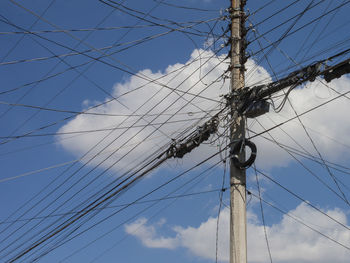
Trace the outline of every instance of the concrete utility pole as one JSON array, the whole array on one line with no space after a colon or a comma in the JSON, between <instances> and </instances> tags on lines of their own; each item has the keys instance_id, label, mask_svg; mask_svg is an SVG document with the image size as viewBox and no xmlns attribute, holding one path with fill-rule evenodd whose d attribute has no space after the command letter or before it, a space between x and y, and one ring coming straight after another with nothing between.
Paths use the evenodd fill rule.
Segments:
<instances>
[{"instance_id":1,"label":"concrete utility pole","mask_svg":"<svg viewBox=\"0 0 350 263\"><path fill-rule=\"evenodd\" d=\"M236 168L231 159L230 168L230 204L231 209L230 214L230 263L246 263L247 261L246 213L246 174L245 169ZM245 47L243 42L245 35L243 32L244 28L244 0L231 0L231 7L230 12L232 21L231 30L231 90L234 95L237 90L244 88L245 83L244 78ZM239 141L245 138L245 118L238 115L237 108L234 100L231 107L232 124L231 127L231 142ZM244 146L242 151L238 156L239 161L244 161L245 159ZM234 143L230 146L233 147Z\"/></svg>"}]
</instances>

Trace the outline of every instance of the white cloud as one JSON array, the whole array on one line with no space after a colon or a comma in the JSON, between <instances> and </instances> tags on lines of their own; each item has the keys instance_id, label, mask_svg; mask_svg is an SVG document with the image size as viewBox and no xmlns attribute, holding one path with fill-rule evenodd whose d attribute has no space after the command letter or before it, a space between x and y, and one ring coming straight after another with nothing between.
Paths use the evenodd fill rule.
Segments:
<instances>
[{"instance_id":1,"label":"white cloud","mask_svg":"<svg viewBox=\"0 0 350 263\"><path fill-rule=\"evenodd\" d=\"M150 153L157 148L170 142L181 130L194 124L195 120L179 123L171 123L165 125L155 132L157 124L168 120L169 115L163 115L155 119L153 115L149 115L138 121L139 117L106 117L86 115L79 115L62 127L58 132L64 132L100 129L121 125L123 127L132 126L137 120L136 127L129 130L123 129L116 130L95 149L89 155L93 155L106 146L111 144L102 152L106 153L95 160L90 164L95 165L106 157L108 153L118 149L118 152L101 165L106 167L117 161L116 168L125 169L146 157L144 153ZM213 108L217 103L200 98L193 99L193 104L185 105L194 97L187 94L180 99L181 93L170 93L169 89L163 88L155 83L151 83L132 75L127 81L115 84L112 93L115 97L141 86L145 86L119 99L124 106L115 101L93 110L98 113L121 114L130 114L137 109L136 114L155 114L163 112L167 114L178 113L169 121L187 120L204 116L202 110L207 111ZM181 84L179 90L186 91L192 86L190 92L196 94L202 92L202 96L218 99L220 95L227 94L229 81L216 83L208 88L208 84L219 77L227 68L227 63L222 63L200 82L197 81L215 67L224 57L217 57L210 51L194 50L186 64L192 62L184 71L171 72L184 66L179 63L169 66L162 72L153 72L147 69L138 73L153 79L168 75L159 81L171 88L176 88ZM341 98L306 115L301 118L325 159L341 161L349 154L349 147L344 145L350 145L350 122L344 122L348 117L349 99ZM295 89L289 97L297 113L301 113L338 95L316 81L303 88ZM285 167L293 160L290 156L277 146L261 138L254 139L258 147L257 164L262 168L271 168L276 166ZM77 136L72 139L63 140L59 142L62 147L77 156L81 156L102 139L109 132L101 132ZM317 154L297 119L282 126L282 128L310 153ZM278 123L295 116L293 111L288 102L280 113L270 113L258 119L266 129ZM184 158L183 164L197 162L217 150L217 145L201 145L200 150L198 148ZM260 81L269 82L270 76L264 68L257 66L254 61L249 60L246 65L248 69L257 68L248 80L252 83L256 83ZM348 91L350 80L346 76L328 84L339 92ZM293 140L277 128L270 133L282 143L300 148ZM264 130L255 122L251 129L257 132ZM139 127L149 122L156 123L151 127ZM82 105L88 105L92 102L84 100ZM201 52L201 60L195 60ZM57 138L64 138L70 135L62 135ZM131 153L121 158L132 149ZM146 100L151 101L143 105ZM201 70L195 70L202 66Z\"/></svg>"},{"instance_id":2,"label":"white cloud","mask_svg":"<svg viewBox=\"0 0 350 263\"><path fill-rule=\"evenodd\" d=\"M175 238L171 238L157 237L156 228L155 226L144 226L147 222L146 218L142 218L129 225L126 225L125 230L127 233L135 236L139 238L146 247L153 248L162 248L173 249L177 247L178 245L178 240ZM163 221L162 224L164 223Z\"/></svg>"},{"instance_id":3,"label":"white cloud","mask_svg":"<svg viewBox=\"0 0 350 263\"><path fill-rule=\"evenodd\" d=\"M125 157L119 161L115 167L120 169L141 160L146 157L144 153L149 153L159 147L169 143L179 132L195 123L196 119L205 115L204 111L208 111L219 105L215 102L198 97L194 99L192 95L187 94L180 98L183 92L188 91L193 94L197 94L220 101L220 95L227 94L229 89L229 81L220 80L212 85L208 85L216 80L226 71L228 64L224 62L225 56L216 56L212 51L194 50L186 64L189 64L184 71L181 70L184 64L169 65L163 72L153 72L147 69L137 73L150 79L157 79L164 77L158 81L173 89L178 88L180 92L172 93L167 89L155 83L150 83L146 80L133 76L124 82L115 84L112 94L117 97L139 87L143 87L120 98L120 102L111 102L92 111L97 113L122 114L130 114L134 111L138 114L151 114L140 120L138 116L129 118L123 117L106 117L86 115L79 115L62 127L58 132L64 133L73 131L90 130L120 126L125 127L131 126L135 123L136 128L116 130L94 150L90 152L90 157L110 144L103 152L111 152L118 148L117 153L102 165L106 167L115 162L140 142L142 143ZM77 136L72 139L60 141L60 145L68 151L80 156L86 152L103 138L109 132L101 132ZM200 150L196 149L189 156L185 156L184 160L185 164L187 159L192 164L202 159L217 150L217 145L202 145ZM166 124L153 134L148 136L156 130L157 124L168 121L190 120L182 123ZM267 72L261 67L255 79L266 79ZM91 163L95 165L106 157L105 153ZM154 123L153 127L141 127L149 122ZM166 114L156 118L154 115L162 112ZM89 100L84 100L82 105L90 105ZM169 114L177 113L176 117L169 118ZM254 62L250 61L247 66L254 67ZM57 138L65 138L71 135L61 135ZM186 103L192 99L192 104ZM198 81L203 77L203 81Z\"/></svg>"},{"instance_id":4,"label":"white cloud","mask_svg":"<svg viewBox=\"0 0 350 263\"><path fill-rule=\"evenodd\" d=\"M274 263L287 263L291 262L310 263L324 263L329 262L340 263L347 262L350 255L349 251L311 230L300 224L291 218L285 215L281 221L271 226L267 226L267 231L272 255ZM216 225L217 219L211 216L208 220L202 223L197 227L184 227L176 226L172 228L175 236L171 237L158 236L157 229L154 225L147 224L147 220L143 218L126 226L126 232L141 240L142 244L148 247L155 248L184 248L197 257L213 260L215 256ZM350 231L342 227L325 216L316 211L305 204L301 204L296 208L288 213L304 221L306 224L345 245L350 246ZM248 259L250 263L269 262L263 229L263 226L259 223L255 214L248 210L247 219L248 217ZM228 248L229 236L228 232L229 226L229 211L226 209L221 212L219 231L219 245L218 256L220 261L228 262L229 258ZM323 211L345 225L347 224L346 215L339 209Z\"/></svg>"},{"instance_id":5,"label":"white cloud","mask_svg":"<svg viewBox=\"0 0 350 263\"><path fill-rule=\"evenodd\" d=\"M135 160L139 161L147 157L144 153L149 153L170 142L181 130L194 124L195 120L205 115L204 111L211 110L217 103L200 98L193 99L192 95L187 94L181 97L182 93L188 91L193 94L198 94L219 100L219 94L227 94L228 86L218 82L207 88L207 84L219 77L227 69L227 64L223 63L213 69L225 57L217 57L211 51L194 50L188 62L189 66L182 70L183 64L170 65L162 72L152 72L146 69L137 73L150 79L162 79L158 80L172 89L178 88L180 92L172 92L168 89L132 75L127 81L115 84L112 93L115 98L139 87L141 88L120 98L120 102L112 102L93 110L98 113L129 114L134 113L138 115L148 113L149 115L141 119L137 116L133 117L105 117L86 115L79 115L62 127L58 132L64 132L99 129L121 126L126 127L135 125L137 127L128 130L125 128L116 130L91 153L91 156L110 144L104 152L112 151L118 149L117 153L102 165L108 166L119 159L136 145L141 143L135 150L117 163L116 168L124 168L131 163L135 165ZM65 149L79 156L86 152L103 138L109 132L101 132L78 136L73 139L60 141L60 145ZM159 124L168 120L173 121L186 120L190 121L167 124L155 131ZM149 122L154 123L153 127L142 127ZM94 161L94 165L106 156L102 156ZM198 82L200 78L208 74L202 82ZM186 105L188 100L192 100L192 104ZM169 119L170 115L176 113L175 117ZM156 118L157 113L165 113ZM198 60L198 54L201 54L201 61ZM58 138L64 138L68 135L62 135ZM201 70L197 70L201 66Z\"/></svg>"},{"instance_id":6,"label":"white cloud","mask_svg":"<svg viewBox=\"0 0 350 263\"><path fill-rule=\"evenodd\" d=\"M350 131L350 123L345 121L348 117L349 99L345 98L340 98L335 101L319 108L301 117L301 120L315 143L317 148L322 154L324 158L332 161L337 160L338 163L345 160L350 152L349 149L350 139L347 135ZM329 83L319 80L312 83L308 83L305 88L298 88L291 92L289 98L295 110L298 114L302 113L331 99L339 95L324 85L325 84L331 87L338 92L344 93L350 90L350 80L347 76ZM288 133L291 137L287 136L282 130L278 128L269 133L280 142L298 149L304 151L299 145L312 154L318 157L317 153L302 127L299 121L297 119L282 126L283 130ZM257 160L259 165L265 168L269 168L275 166L287 166L292 159L289 155L280 148L262 138L255 139L261 152L268 153L268 158L261 158L262 156L258 154ZM262 116L259 120L263 125L265 129L272 127L279 123L295 116L294 110L287 102L283 110L279 113L270 112L267 116ZM257 132L264 131L257 123L253 126L253 130ZM267 133L265 136L271 139Z\"/></svg>"}]
</instances>

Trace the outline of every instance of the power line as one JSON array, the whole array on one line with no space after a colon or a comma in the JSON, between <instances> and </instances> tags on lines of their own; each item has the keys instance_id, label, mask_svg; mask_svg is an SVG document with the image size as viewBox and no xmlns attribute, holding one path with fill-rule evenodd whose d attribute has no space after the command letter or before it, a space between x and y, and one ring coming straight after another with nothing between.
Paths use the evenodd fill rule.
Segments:
<instances>
[{"instance_id":1,"label":"power line","mask_svg":"<svg viewBox=\"0 0 350 263\"><path fill-rule=\"evenodd\" d=\"M0 60L1 63L14 51L24 38L24 35L22 35L16 42L8 51ZM31 30L39 21L41 16L42 18L46 13L52 6L55 2L57 0L52 0L49 4L45 9L34 22L30 25L29 30Z\"/></svg>"},{"instance_id":2,"label":"power line","mask_svg":"<svg viewBox=\"0 0 350 263\"><path fill-rule=\"evenodd\" d=\"M347 246L331 237L312 227L305 223L301 220L287 212L281 209L267 201L261 198L260 198L262 202L263 202L270 206L281 213L291 218L302 225L316 233L317 233L322 236L340 246L348 250L350 250L350 247ZM259 197L253 193L249 192L250 194L258 199L259 199Z\"/></svg>"},{"instance_id":3,"label":"power line","mask_svg":"<svg viewBox=\"0 0 350 263\"><path fill-rule=\"evenodd\" d=\"M141 201L133 203L129 203L116 205L109 205L105 207L101 208L97 208L93 210L101 210L110 209L129 206L139 205L148 203L152 203L160 201L164 201L174 199L189 197L200 195L207 194L224 191L228 189L226 188L218 188L220 189L215 189L209 190L190 193L184 194L175 195L171 195L164 197L160 198ZM70 212L54 214L47 215L29 218L19 219L20 220L6 221L0 222L0 224L6 224L24 221L29 221L41 219L47 219L52 217L65 216L82 213L80 212L82 211L70 211Z\"/></svg>"},{"instance_id":4,"label":"power line","mask_svg":"<svg viewBox=\"0 0 350 263\"><path fill-rule=\"evenodd\" d=\"M314 172L309 168L301 161L297 158L288 150L281 144L277 142L275 138L268 132L269 136L271 137L272 141L284 150L296 161L310 174L315 178L322 184L339 198L343 201L348 205L349 205L346 199L344 199L344 197L338 193L331 187L322 179ZM260 122L258 122L262 128L266 131L267 131L262 125Z\"/></svg>"},{"instance_id":5,"label":"power line","mask_svg":"<svg viewBox=\"0 0 350 263\"><path fill-rule=\"evenodd\" d=\"M80 168L79 169L79 170L78 170L74 173L73 174L73 175L77 173L77 171L78 171L81 169L83 169L81 168L88 164L91 160L97 156L96 154L95 157L94 155L92 159L90 158L91 159ZM87 154L99 144L96 144L95 146L90 149L83 157L87 155L86 154ZM65 182L68 180L66 179L64 182ZM102 150L99 152L102 152L103 148ZM93 170L97 168L95 166L95 168ZM68 170L70 168L69 166ZM146 112L145 114L147 114ZM108 134L107 136L109 136ZM175 77L176 77L176 76L175 75ZM142 106L142 105L141 104L141 106ZM136 110L137 110L137 109L136 108ZM151 110L152 110L152 109L151 108ZM160 114L161 114L161 113L160 112ZM105 137L106 139L106 136ZM108 146L108 145L107 144L107 146ZM99 153L98 152L98 154L99 154ZM111 155L110 154L110 156L111 156ZM65 172L65 171L64 170L64 172ZM90 170L90 172L91 172L91 171ZM42 200L43 200L43 199L42 198Z\"/></svg>"},{"instance_id":6,"label":"power line","mask_svg":"<svg viewBox=\"0 0 350 263\"><path fill-rule=\"evenodd\" d=\"M184 9L196 11L207 12L217 12L220 10L209 9L197 8L199 7L185 6L177 5L172 3L164 2L166 1L153 0L153 1L161 4L164 5L180 9Z\"/></svg>"},{"instance_id":7,"label":"power line","mask_svg":"<svg viewBox=\"0 0 350 263\"><path fill-rule=\"evenodd\" d=\"M306 27L323 18L324 16L329 14L333 12L350 3L350 1L347 1L334 8L329 11L322 16L316 18L307 23L291 32L290 32L283 37L286 38L292 35ZM264 48L252 53L251 56L255 56L264 50L272 46L273 46L273 44L277 43L281 40L278 40L270 44L265 47ZM270 32L266 32L261 35L262 36L266 34ZM255 41L256 40L252 40L251 42Z\"/></svg>"},{"instance_id":8,"label":"power line","mask_svg":"<svg viewBox=\"0 0 350 263\"><path fill-rule=\"evenodd\" d=\"M59 262L62 262L69 258L73 256L90 246L99 240L105 237L121 227L143 213L156 205L156 203L154 203L139 211L121 223L115 226L110 230L107 231L101 235L89 242L85 245L67 256ZM201 178L204 174L209 172L218 165L221 161L212 165L204 170L194 177L190 179L183 184L178 187L174 190L170 192L165 195L165 198L169 197L174 193L181 189L185 186L197 179L201 179ZM125 239L125 237L119 240L109 248L93 259L93 261L94 261L101 257L101 255L106 253L109 250L115 247L116 246ZM160 209L149 218L149 219L153 218L171 205L179 199L177 197L173 202ZM190 189L191 191L192 186L183 192L186 196L186 194ZM218 189L218 191L223 191L223 189ZM70 238L69 242L73 238ZM143 201L146 202L148 201Z\"/></svg>"},{"instance_id":9,"label":"power line","mask_svg":"<svg viewBox=\"0 0 350 263\"><path fill-rule=\"evenodd\" d=\"M316 206L311 203L312 202L307 201L294 192L288 189L282 185L272 178L261 171L257 169L255 170L261 175L268 179L270 181L277 185L281 188L286 191L293 196L309 206L321 214L325 216L329 219L341 226L347 230L350 231L350 228L346 225L341 222L340 221L324 212Z\"/></svg>"},{"instance_id":10,"label":"power line","mask_svg":"<svg viewBox=\"0 0 350 263\"><path fill-rule=\"evenodd\" d=\"M107 192L104 196L102 200L93 202L92 204L81 210L85 212L83 212L76 217L65 221L66 222L59 227L54 230L50 233L34 242L33 244L22 252L21 252L11 259L12 262L20 258L46 241L68 227L98 206L103 203L107 201L111 198L119 193L144 176L150 171L154 169L159 166L162 160L160 160L129 182L122 187L113 191L113 189ZM198 163L194 166L181 173L167 182L162 184L156 188L146 194L145 194L138 198L132 203L130 205L144 198L163 187L168 184L179 178L185 174L191 171L219 154L219 151L204 160ZM75 236L80 235L98 224L103 222L108 219L115 214L121 211L121 209L109 216L99 221L92 226L84 230ZM56 246L54 249L58 247Z\"/></svg>"},{"instance_id":11,"label":"power line","mask_svg":"<svg viewBox=\"0 0 350 263\"><path fill-rule=\"evenodd\" d=\"M134 149L138 146L137 145L134 147L123 156L116 161L111 164L113 165L111 165L101 173L99 177L96 177L96 179L100 177L101 175L105 173L118 162L121 160ZM116 152L114 152L111 154L96 166L91 170L87 173L89 174L92 171L94 170L106 160ZM208 88L209 88L210 85L208 85L205 89L200 92L201 93ZM215 66L213 69L206 73L209 74L210 74L211 71L215 69ZM129 140L136 136L139 132L129 139ZM197 85L200 81L198 81L193 85ZM121 145L122 146L123 146L128 142L126 142ZM80 167L74 174L81 169ZM113 143L118 137L111 142ZM154 133L153 131L148 137ZM155 131L158 129L159 129L158 127ZM87 163L83 165L85 166ZM198 70L197 68L196 72ZM146 140L147 138L147 137L145 138ZM7 248L9 246L8 244ZM214 83L216 80L213 82ZM100 151L101 152L103 149ZM192 98L191 100L193 100Z\"/></svg>"}]
</instances>

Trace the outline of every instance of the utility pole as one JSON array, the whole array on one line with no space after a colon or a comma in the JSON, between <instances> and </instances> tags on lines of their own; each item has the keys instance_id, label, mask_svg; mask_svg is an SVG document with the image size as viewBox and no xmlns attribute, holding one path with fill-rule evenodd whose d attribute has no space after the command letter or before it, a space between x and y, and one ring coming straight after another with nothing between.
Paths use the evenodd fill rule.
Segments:
<instances>
[{"instance_id":1,"label":"utility pole","mask_svg":"<svg viewBox=\"0 0 350 263\"><path fill-rule=\"evenodd\" d=\"M231 160L230 165L230 251L230 263L246 263L247 261L246 206L246 174L245 169L237 168ZM230 10L231 20L231 61L230 65L231 73L231 91L233 95L243 88L245 84L244 77L244 72L245 54L244 11L245 0L231 0L231 6ZM237 102L233 100L231 107L231 111L232 123L230 128L231 132L231 152L236 142L245 139L245 118L237 112ZM242 150L238 155L238 159L244 163L245 158L244 145Z\"/></svg>"}]
</instances>

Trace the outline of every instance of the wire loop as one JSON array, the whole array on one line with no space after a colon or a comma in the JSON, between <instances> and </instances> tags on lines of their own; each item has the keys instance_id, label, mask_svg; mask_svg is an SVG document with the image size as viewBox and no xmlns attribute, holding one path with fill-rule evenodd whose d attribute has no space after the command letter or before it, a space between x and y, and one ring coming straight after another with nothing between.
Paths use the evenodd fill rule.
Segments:
<instances>
[{"instance_id":1,"label":"wire loop","mask_svg":"<svg viewBox=\"0 0 350 263\"><path fill-rule=\"evenodd\" d=\"M231 152L232 157L231 158L233 165L237 168L242 169L246 169L251 166L254 162L256 158L257 150L257 148L255 144L247 139L242 139L235 144ZM245 146L248 146L250 148L251 152L250 157L245 161L240 161L238 155L239 157L239 153L243 150Z\"/></svg>"}]
</instances>

